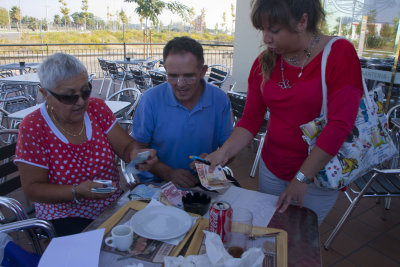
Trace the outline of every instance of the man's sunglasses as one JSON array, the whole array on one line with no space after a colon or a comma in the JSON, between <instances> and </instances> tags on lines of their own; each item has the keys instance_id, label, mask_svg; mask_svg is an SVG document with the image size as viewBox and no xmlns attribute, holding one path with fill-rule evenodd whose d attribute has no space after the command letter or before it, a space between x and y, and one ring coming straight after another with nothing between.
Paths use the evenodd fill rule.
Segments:
<instances>
[{"instance_id":1,"label":"man's sunglasses","mask_svg":"<svg viewBox=\"0 0 400 267\"><path fill-rule=\"evenodd\" d=\"M60 102L67 105L71 105L76 104L76 103L79 99L79 97L83 97L81 98L86 101L90 96L91 94L92 89L92 85L89 81L88 86L86 89L81 90L81 94L65 95L63 95L57 94L47 89L46 90Z\"/></svg>"}]
</instances>

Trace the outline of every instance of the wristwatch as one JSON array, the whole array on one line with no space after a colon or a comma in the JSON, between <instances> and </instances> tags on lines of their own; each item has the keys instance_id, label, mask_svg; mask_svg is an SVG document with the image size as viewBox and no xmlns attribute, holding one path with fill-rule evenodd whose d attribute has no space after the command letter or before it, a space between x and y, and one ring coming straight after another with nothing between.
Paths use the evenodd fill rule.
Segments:
<instances>
[{"instance_id":1,"label":"wristwatch","mask_svg":"<svg viewBox=\"0 0 400 267\"><path fill-rule=\"evenodd\" d=\"M298 171L295 176L296 179L302 183L309 184L313 181L302 173L303 172Z\"/></svg>"}]
</instances>

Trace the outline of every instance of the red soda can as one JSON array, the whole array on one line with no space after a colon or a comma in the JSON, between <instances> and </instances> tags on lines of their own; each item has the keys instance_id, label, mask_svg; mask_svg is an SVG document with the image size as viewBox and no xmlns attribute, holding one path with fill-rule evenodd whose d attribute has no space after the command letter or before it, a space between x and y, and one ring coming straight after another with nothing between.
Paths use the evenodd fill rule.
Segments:
<instances>
[{"instance_id":1,"label":"red soda can","mask_svg":"<svg viewBox=\"0 0 400 267\"><path fill-rule=\"evenodd\" d=\"M209 231L218 234L221 238L222 242L226 242L231 239L232 219L232 210L231 206L228 202L224 201L214 201L210 207L209 212Z\"/></svg>"}]
</instances>

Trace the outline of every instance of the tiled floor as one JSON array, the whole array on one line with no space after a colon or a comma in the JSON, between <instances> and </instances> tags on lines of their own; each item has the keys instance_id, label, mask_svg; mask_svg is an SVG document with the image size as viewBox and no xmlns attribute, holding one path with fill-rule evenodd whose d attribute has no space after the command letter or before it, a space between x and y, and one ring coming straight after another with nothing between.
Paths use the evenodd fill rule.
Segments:
<instances>
[{"instance_id":1,"label":"tiled floor","mask_svg":"<svg viewBox=\"0 0 400 267\"><path fill-rule=\"evenodd\" d=\"M396 266L400 266L400 198L392 199L391 208L387 215L387 221L381 220L382 208L382 204L376 204L374 199L363 199L341 231L333 242L329 251L325 250L322 245L350 203L342 192L336 204L320 227L320 233L322 264L324 266L360 266L364 267L373 266L380 266L385 267ZM254 143L241 152L230 165L230 166L243 188L258 190L258 175L253 179L249 176L256 152L258 143ZM94 96L99 97L98 92L102 80L94 80ZM104 99L105 89L103 89L103 93L100 97Z\"/></svg>"}]
</instances>

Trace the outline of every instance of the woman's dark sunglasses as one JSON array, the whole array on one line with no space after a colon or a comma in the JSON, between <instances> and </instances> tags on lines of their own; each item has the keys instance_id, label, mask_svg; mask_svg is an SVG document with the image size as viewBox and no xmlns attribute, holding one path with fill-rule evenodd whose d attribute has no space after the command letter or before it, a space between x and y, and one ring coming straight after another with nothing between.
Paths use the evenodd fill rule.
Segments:
<instances>
[{"instance_id":1,"label":"woman's dark sunglasses","mask_svg":"<svg viewBox=\"0 0 400 267\"><path fill-rule=\"evenodd\" d=\"M79 97L82 97L83 100L87 100L90 96L91 95L92 87L91 83L88 83L88 88L81 90L81 94L67 95L63 95L57 94L47 89L46 90L60 102L67 105L72 105L76 103L78 101Z\"/></svg>"}]
</instances>

